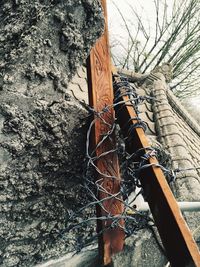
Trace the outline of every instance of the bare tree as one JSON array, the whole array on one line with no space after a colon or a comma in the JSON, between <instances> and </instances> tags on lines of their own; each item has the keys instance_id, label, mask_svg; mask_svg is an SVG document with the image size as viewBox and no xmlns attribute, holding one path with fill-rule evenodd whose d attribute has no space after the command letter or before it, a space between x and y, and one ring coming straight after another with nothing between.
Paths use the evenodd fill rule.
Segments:
<instances>
[{"instance_id":1,"label":"bare tree","mask_svg":"<svg viewBox=\"0 0 200 267\"><path fill-rule=\"evenodd\" d=\"M172 81L170 85L172 90L180 97L184 97L191 93L196 94L198 93L198 76L197 74L200 69L200 44L199 40L200 34L200 22L199 18L200 10L200 0L173 0L173 7L168 7L168 0L153 0L154 8L154 13L152 16L151 22L146 23L143 14L140 14L131 3L129 7L132 12L133 17L132 21L129 21L117 5L113 2L119 13L123 22L125 28L128 34L128 40L127 45L118 40L117 46L124 50L123 57L120 59L113 53L113 59L116 65L127 69L132 68L136 72L144 73L150 71L163 63L170 63L173 67L173 74Z\"/></svg>"}]
</instances>

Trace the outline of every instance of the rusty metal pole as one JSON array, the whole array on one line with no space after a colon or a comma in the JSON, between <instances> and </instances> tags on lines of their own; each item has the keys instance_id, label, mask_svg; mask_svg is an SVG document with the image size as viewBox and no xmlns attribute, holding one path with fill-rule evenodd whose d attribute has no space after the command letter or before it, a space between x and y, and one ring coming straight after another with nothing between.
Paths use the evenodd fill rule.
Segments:
<instances>
[{"instance_id":1,"label":"rusty metal pole","mask_svg":"<svg viewBox=\"0 0 200 267\"><path fill-rule=\"evenodd\" d=\"M89 105L94 108L95 111L100 112L106 106L113 105L113 98L112 75L111 71L107 21L106 0L101 0L105 19L105 26L104 33L93 48L87 61L88 91L89 89ZM111 263L111 256L123 249L124 241L123 220L119 220L119 225L111 229L112 220L106 219L108 220L97 220L97 231L99 234L99 251L102 263L105 266ZM105 156L100 158L96 162L96 164L101 173L105 173L107 175L117 177L115 178L107 178L98 174L96 178L105 190L97 192L99 200L102 200L110 195L119 193L120 189L120 179L118 159L117 152L112 152ZM92 137L93 149L97 146L102 138L110 129L108 124L113 125L115 121L114 109L110 108L108 111L101 115L106 124L100 119L96 119L93 130L93 139ZM97 204L97 217L108 216L120 216L123 211L123 206L120 195L118 195L117 200L115 197L102 201L103 209ZM103 153L111 150L116 147L115 135L114 133L109 137L96 149L96 155L97 157Z\"/></svg>"}]
</instances>

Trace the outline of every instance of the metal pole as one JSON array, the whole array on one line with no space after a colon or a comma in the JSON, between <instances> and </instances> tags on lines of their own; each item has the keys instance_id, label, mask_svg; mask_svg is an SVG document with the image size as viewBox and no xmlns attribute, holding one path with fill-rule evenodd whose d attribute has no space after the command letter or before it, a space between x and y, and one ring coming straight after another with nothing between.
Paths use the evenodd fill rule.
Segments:
<instances>
[{"instance_id":1,"label":"metal pole","mask_svg":"<svg viewBox=\"0 0 200 267\"><path fill-rule=\"evenodd\" d=\"M200 213L200 202L177 202L179 207L182 212L197 212L199 211ZM133 204L133 206L137 211L142 212L146 212L150 210L149 206L147 202L145 202L141 203Z\"/></svg>"}]
</instances>

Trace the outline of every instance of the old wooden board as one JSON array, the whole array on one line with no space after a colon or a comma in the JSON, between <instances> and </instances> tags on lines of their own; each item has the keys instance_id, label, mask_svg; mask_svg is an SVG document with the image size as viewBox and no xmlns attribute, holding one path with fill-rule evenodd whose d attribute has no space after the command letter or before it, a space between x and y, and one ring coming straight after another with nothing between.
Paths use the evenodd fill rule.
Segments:
<instances>
[{"instance_id":1,"label":"old wooden board","mask_svg":"<svg viewBox=\"0 0 200 267\"><path fill-rule=\"evenodd\" d=\"M89 92L89 105L94 108L95 111L100 112L107 106L113 105L113 97L112 76L110 64L110 56L108 40L107 18L106 7L106 1L102 0L102 4L105 18L105 28L104 33L93 48L87 61L88 88ZM98 173L96 179L101 188L97 193L98 197L102 204L103 208L99 205L97 205L97 217L108 216L119 216L123 211L123 206L119 192L120 192L120 178L117 152L115 151L97 159L95 163L100 172L108 176L112 176L116 178L107 177ZM103 265L108 265L111 261L111 255L122 250L124 242L124 231L122 230L123 220L119 220L118 225L111 229L110 227L113 221L113 220L105 219L107 220L97 220L97 231L99 234L99 251ZM92 133L93 135L92 142L93 149L96 148L99 143L106 134L112 129L115 119L113 108L109 108L106 112L101 115L101 119L96 117ZM95 150L97 157L106 152L115 149L116 147L115 135L114 132ZM116 194L117 194L117 198L114 197L110 198L110 196Z\"/></svg>"},{"instance_id":2,"label":"old wooden board","mask_svg":"<svg viewBox=\"0 0 200 267\"><path fill-rule=\"evenodd\" d=\"M200 266L200 256L198 248L186 223L170 188L160 167L154 165L158 164L158 163L156 158L152 157L146 162L152 165L140 172L140 180L145 194L161 238L172 267L185 266ZM134 108L130 105L123 105L123 104L116 107L116 115L121 128L125 136L128 136L128 128L139 121L132 119L137 117ZM126 145L127 151L131 154L143 148L144 154L148 151L144 149L150 146L142 128L135 128L129 141ZM122 87L120 90L121 96L117 101L125 101L130 104L129 97L126 95L123 96L126 90ZM120 81L120 77L114 77L114 81ZM117 74L115 68L112 67L113 74Z\"/></svg>"}]
</instances>

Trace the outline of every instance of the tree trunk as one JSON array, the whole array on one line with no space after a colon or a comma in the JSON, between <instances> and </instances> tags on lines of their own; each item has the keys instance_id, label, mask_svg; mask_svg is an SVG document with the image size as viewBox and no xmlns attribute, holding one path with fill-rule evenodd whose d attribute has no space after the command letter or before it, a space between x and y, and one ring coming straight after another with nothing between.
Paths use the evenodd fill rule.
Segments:
<instances>
[{"instance_id":1,"label":"tree trunk","mask_svg":"<svg viewBox=\"0 0 200 267\"><path fill-rule=\"evenodd\" d=\"M57 0L12 0L0 1L0 131L0 266L31 266L50 257L59 255L71 249L71 241L67 239L67 234L60 235L67 225L67 214L81 202L81 195L76 193L80 190L80 181L83 171L84 148L85 138L85 123L86 111L68 95L67 87L78 66L83 62L88 54L89 50L101 33L103 26L103 18L98 0L67 1Z\"/></svg>"}]
</instances>

